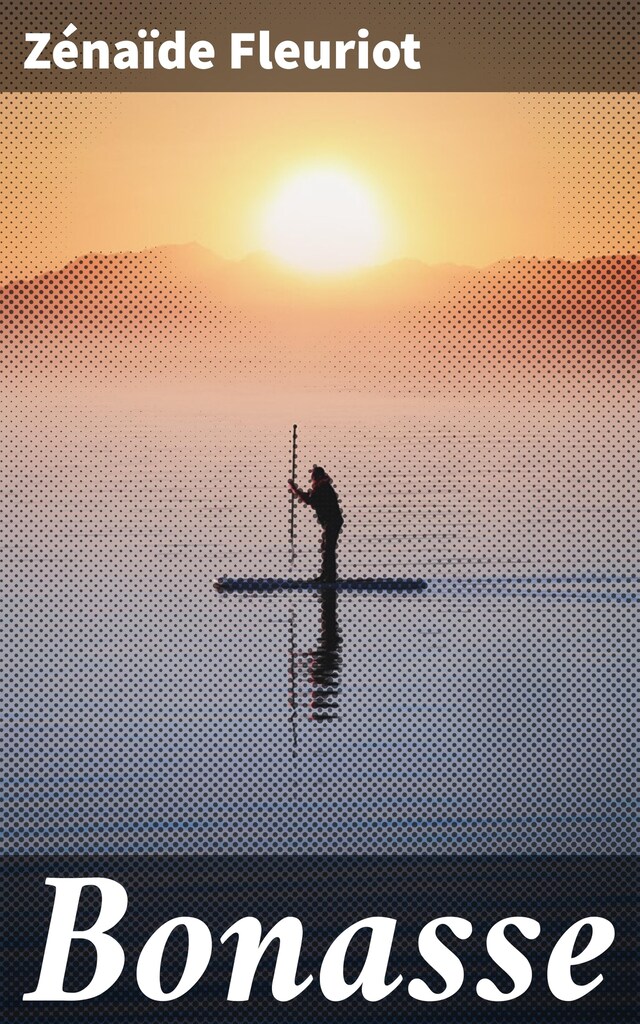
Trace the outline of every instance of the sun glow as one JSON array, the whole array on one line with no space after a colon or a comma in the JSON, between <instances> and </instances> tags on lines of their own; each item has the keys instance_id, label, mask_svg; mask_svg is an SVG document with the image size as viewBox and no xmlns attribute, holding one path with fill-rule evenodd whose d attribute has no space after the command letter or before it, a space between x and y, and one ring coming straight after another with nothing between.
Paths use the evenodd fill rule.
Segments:
<instances>
[{"instance_id":1,"label":"sun glow","mask_svg":"<svg viewBox=\"0 0 640 1024\"><path fill-rule=\"evenodd\" d=\"M379 258L383 239L381 217L373 195L363 183L344 171L326 168L305 170L284 182L268 204L263 217L263 244L268 251L289 265L313 273L336 273L370 265Z\"/></svg>"}]
</instances>

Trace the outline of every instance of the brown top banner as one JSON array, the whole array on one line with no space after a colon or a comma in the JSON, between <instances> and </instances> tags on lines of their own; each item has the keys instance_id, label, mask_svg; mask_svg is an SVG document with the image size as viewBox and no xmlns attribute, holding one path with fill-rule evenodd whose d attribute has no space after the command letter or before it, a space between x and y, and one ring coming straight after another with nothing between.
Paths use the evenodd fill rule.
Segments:
<instances>
[{"instance_id":1,"label":"brown top banner","mask_svg":"<svg viewBox=\"0 0 640 1024\"><path fill-rule=\"evenodd\" d=\"M356 3L350 0L311 5L302 0L276 3L155 0L126 0L100 4L77 0L34 0L4 8L0 73L3 91L480 91L636 91L638 87L638 34L640 5L634 0L530 0L437 0L425 3Z\"/></svg>"}]
</instances>

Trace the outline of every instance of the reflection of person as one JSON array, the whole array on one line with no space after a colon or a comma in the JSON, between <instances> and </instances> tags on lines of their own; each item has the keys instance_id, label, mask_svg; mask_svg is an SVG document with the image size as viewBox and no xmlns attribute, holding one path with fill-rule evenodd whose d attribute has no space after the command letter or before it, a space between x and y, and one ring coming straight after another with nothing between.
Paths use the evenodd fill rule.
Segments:
<instances>
[{"instance_id":1,"label":"reflection of person","mask_svg":"<svg viewBox=\"0 0 640 1024\"><path fill-rule=\"evenodd\" d=\"M321 632L317 648L309 652L309 678L311 685L310 698L311 718L315 721L328 721L337 718L341 667L342 662L341 651L342 642L337 621L337 593L334 587L320 593L321 613Z\"/></svg>"},{"instance_id":2,"label":"reflection of person","mask_svg":"<svg viewBox=\"0 0 640 1024\"><path fill-rule=\"evenodd\" d=\"M289 480L289 489L299 500L313 508L323 529L321 546L322 556L322 567L320 580L324 582L335 582L337 577L336 550L339 534L343 524L343 519L338 498L330 479L321 467L315 465L311 471L311 488L306 492Z\"/></svg>"},{"instance_id":3,"label":"reflection of person","mask_svg":"<svg viewBox=\"0 0 640 1024\"><path fill-rule=\"evenodd\" d=\"M308 680L308 719L313 722L329 722L339 718L339 703L341 688L342 660L342 638L339 630L337 613L338 595L336 587L326 587L318 595L320 607L320 634L315 647L309 650L296 650L294 633L295 615L293 611L290 622L288 706L291 710L290 720L293 730L293 747L297 748L297 712L304 700L302 695L299 700L298 684ZM302 686L301 695L305 692Z\"/></svg>"}]
</instances>

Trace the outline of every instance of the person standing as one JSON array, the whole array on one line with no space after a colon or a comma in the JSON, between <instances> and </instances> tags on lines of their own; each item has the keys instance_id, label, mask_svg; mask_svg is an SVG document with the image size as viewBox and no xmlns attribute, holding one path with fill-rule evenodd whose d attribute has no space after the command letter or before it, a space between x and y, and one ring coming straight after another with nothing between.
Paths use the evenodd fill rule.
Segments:
<instances>
[{"instance_id":1,"label":"person standing","mask_svg":"<svg viewBox=\"0 0 640 1024\"><path fill-rule=\"evenodd\" d=\"M320 582L335 582L337 578L336 552L339 535L343 525L343 518L338 497L330 479L322 467L314 465L311 471L311 487L307 492L298 487L292 480L288 481L289 490L303 503L312 507L322 528L322 539L321 544L322 562Z\"/></svg>"}]
</instances>

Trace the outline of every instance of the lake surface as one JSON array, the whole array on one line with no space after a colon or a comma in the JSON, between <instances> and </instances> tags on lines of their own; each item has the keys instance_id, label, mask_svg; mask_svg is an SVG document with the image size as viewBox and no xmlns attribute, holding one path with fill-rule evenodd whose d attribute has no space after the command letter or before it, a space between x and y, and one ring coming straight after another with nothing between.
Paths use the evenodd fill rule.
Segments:
<instances>
[{"instance_id":1,"label":"lake surface","mask_svg":"<svg viewBox=\"0 0 640 1024\"><path fill-rule=\"evenodd\" d=\"M321 395L309 400L304 417L290 396L258 411L197 397L170 406L153 395L34 396L7 404L2 414L3 622L8 817L3 849L15 852L629 852L635 845L633 820L637 741L635 682L638 632L637 429L633 394L618 393L615 406L547 401L524 408L437 407L372 403L350 411L349 395L328 418ZM295 417L300 432L299 467L325 464L344 503L345 527L338 555L341 576L422 577L429 583L422 593L338 593L218 594L212 586L217 575L309 578L317 572L319 531L308 509L296 510L296 558L290 561L286 480L290 473L290 426Z\"/></svg>"}]
</instances>

